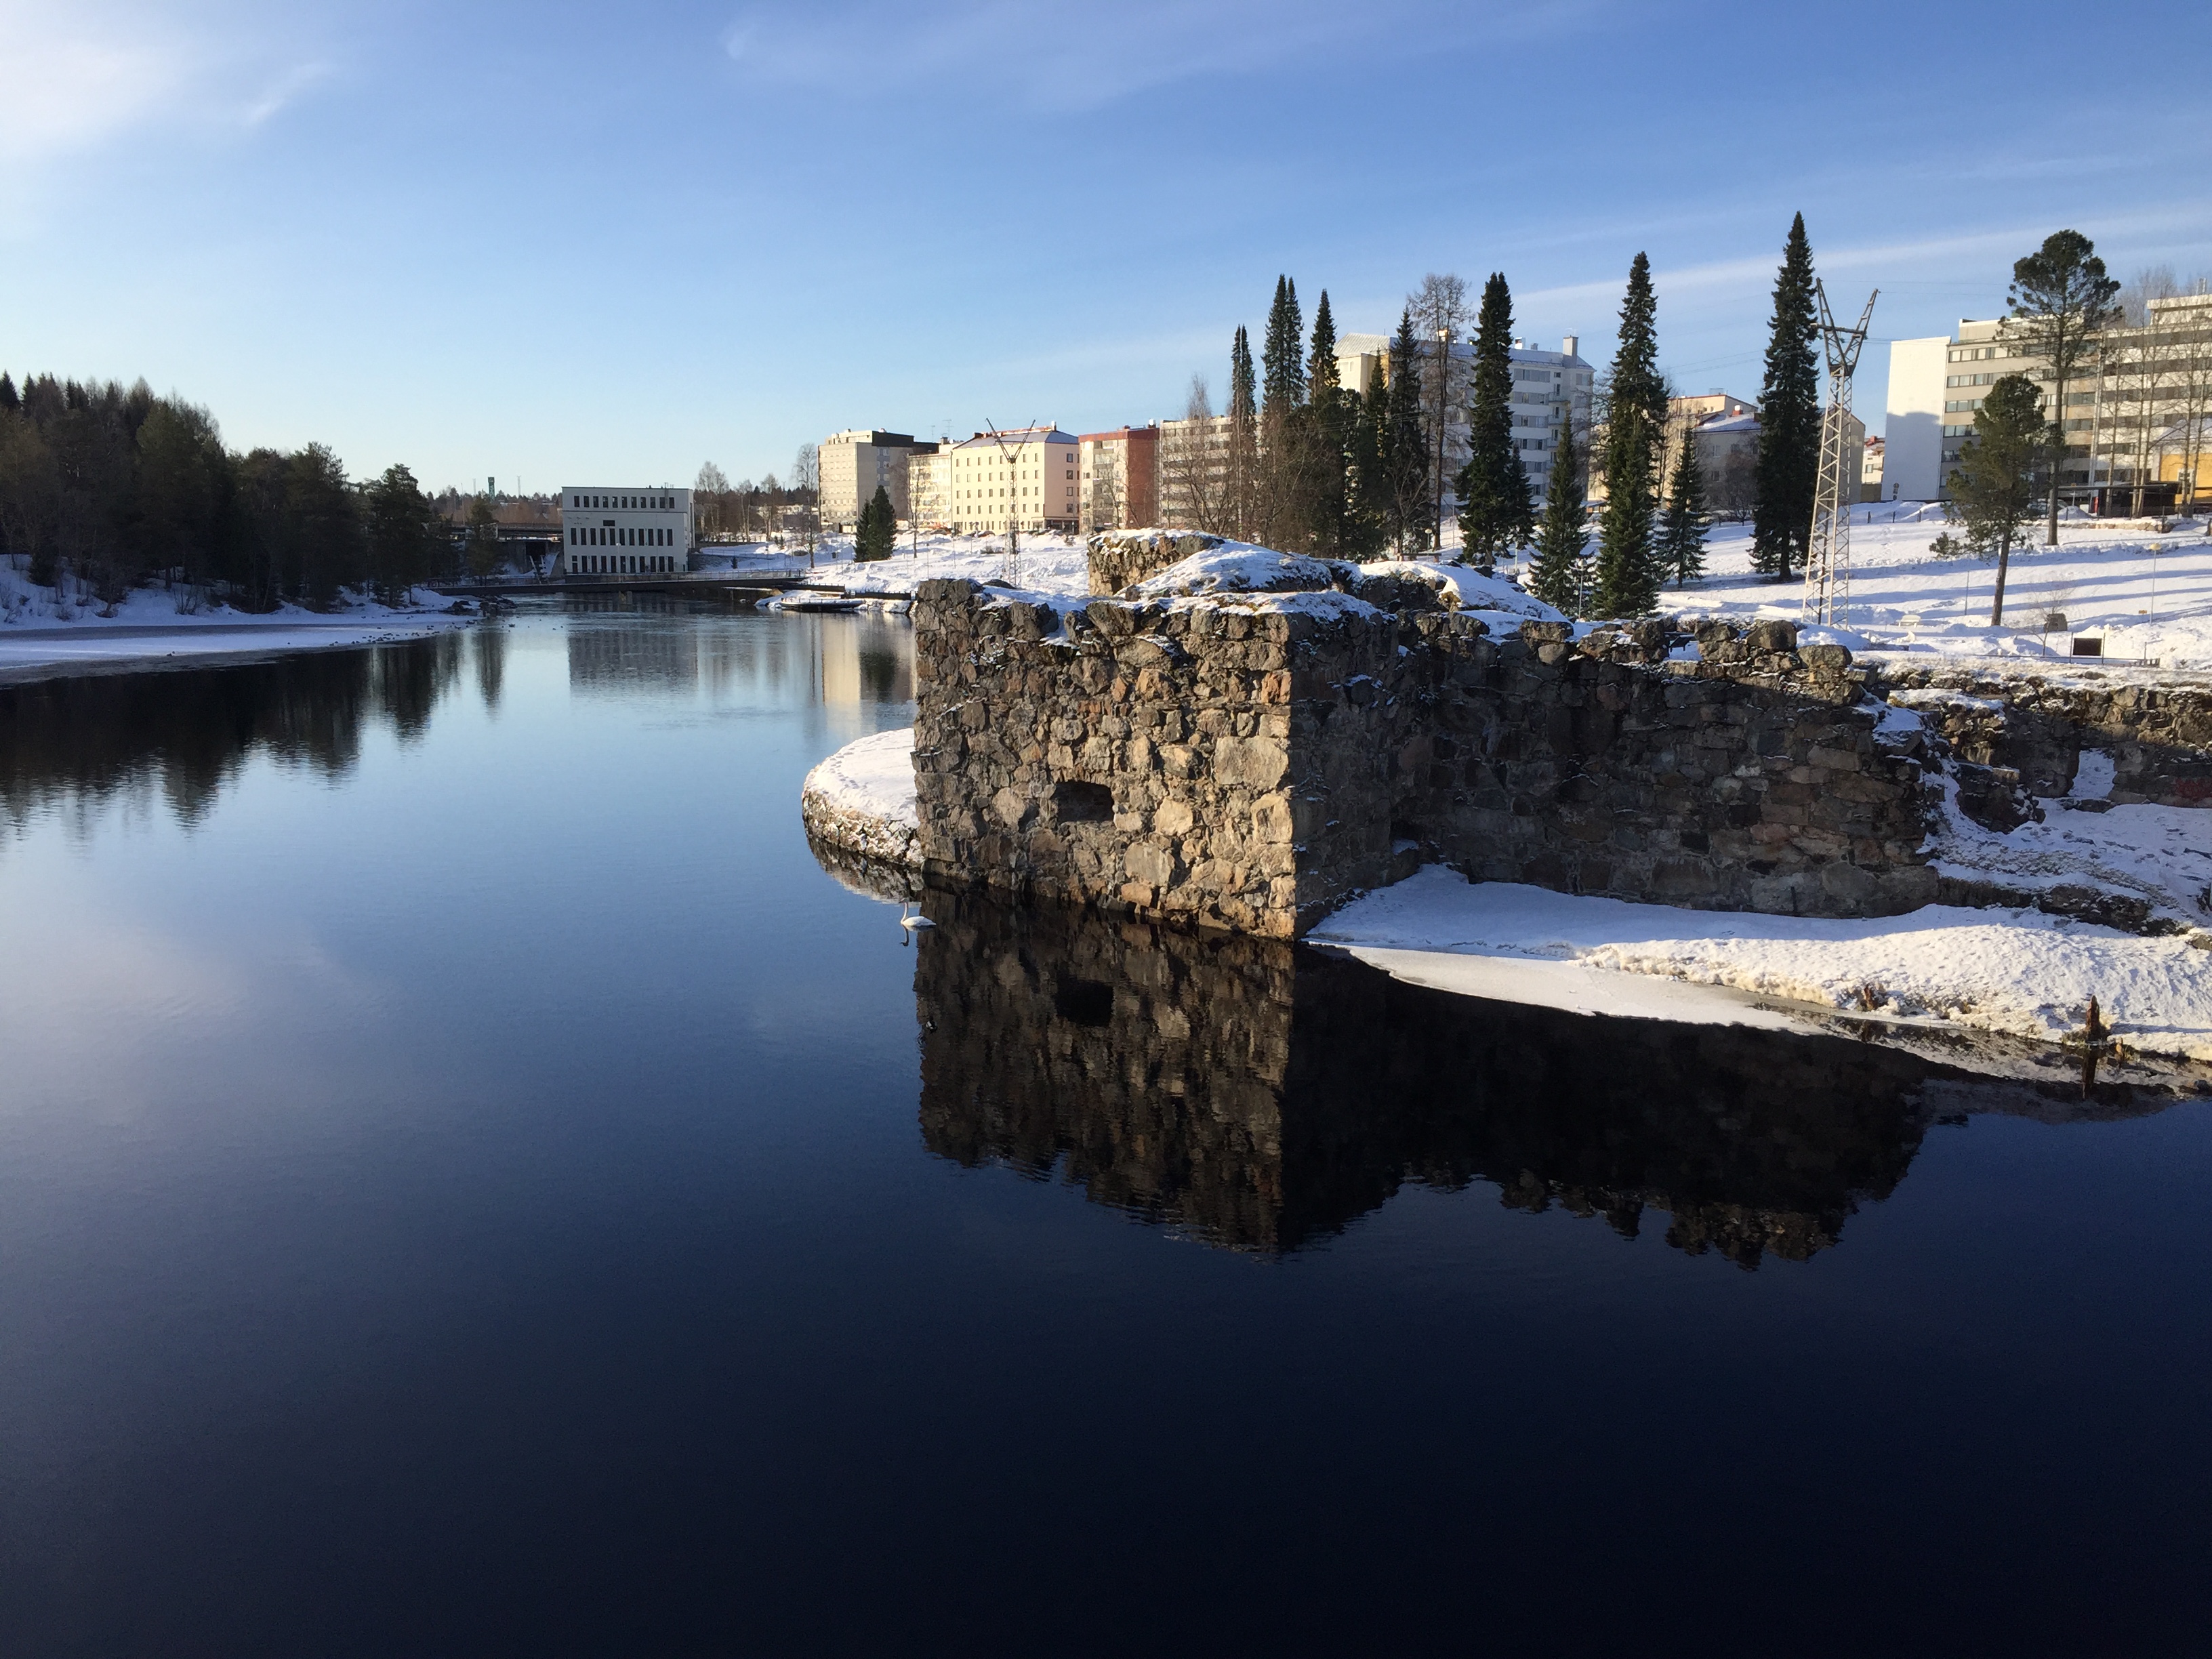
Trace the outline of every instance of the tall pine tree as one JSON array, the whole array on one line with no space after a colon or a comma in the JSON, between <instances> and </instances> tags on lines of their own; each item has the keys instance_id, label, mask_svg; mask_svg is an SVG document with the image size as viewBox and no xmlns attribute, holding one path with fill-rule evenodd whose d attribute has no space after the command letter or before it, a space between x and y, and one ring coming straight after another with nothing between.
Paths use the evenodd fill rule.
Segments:
<instances>
[{"instance_id":1,"label":"tall pine tree","mask_svg":"<svg viewBox=\"0 0 2212 1659\"><path fill-rule=\"evenodd\" d=\"M1802 570L1808 548L1819 463L1820 415L1813 260L1801 213L1794 216L1775 287L1759 408L1753 550L1753 568L1776 581L1789 580L1794 566Z\"/></svg>"},{"instance_id":2,"label":"tall pine tree","mask_svg":"<svg viewBox=\"0 0 2212 1659\"><path fill-rule=\"evenodd\" d=\"M1430 459L1427 428L1424 416L1419 365L1420 348L1408 306L1389 349L1387 402L1382 427L1388 445L1383 458L1389 482L1389 528L1400 556L1404 555L1409 538L1416 550L1426 545L1431 523L1429 514Z\"/></svg>"},{"instance_id":3,"label":"tall pine tree","mask_svg":"<svg viewBox=\"0 0 2212 1659\"><path fill-rule=\"evenodd\" d=\"M1670 480L1657 539L1658 562L1663 574L1679 587L1703 576L1705 534L1710 520L1702 467L1698 459L1694 433L1686 428Z\"/></svg>"},{"instance_id":4,"label":"tall pine tree","mask_svg":"<svg viewBox=\"0 0 2212 1659\"><path fill-rule=\"evenodd\" d=\"M1641 251L1633 260L1620 315L1619 342L1611 372L1604 456L1607 501L1601 520L1595 603L1598 614L1623 618L1645 615L1656 607L1659 585L1653 543L1658 465L1667 410L1666 386L1656 366L1656 305L1647 257Z\"/></svg>"},{"instance_id":5,"label":"tall pine tree","mask_svg":"<svg viewBox=\"0 0 2212 1659\"><path fill-rule=\"evenodd\" d=\"M1570 617L1579 614L1587 538L1583 485L1571 418L1563 422L1557 442L1542 519L1536 533L1535 551L1528 568L1529 592Z\"/></svg>"},{"instance_id":6,"label":"tall pine tree","mask_svg":"<svg viewBox=\"0 0 2212 1659\"><path fill-rule=\"evenodd\" d=\"M1266 414L1280 417L1305 400L1306 375L1302 356L1302 321L1294 283L1286 276L1280 276L1270 310L1263 347L1262 409Z\"/></svg>"},{"instance_id":7,"label":"tall pine tree","mask_svg":"<svg viewBox=\"0 0 2212 1659\"><path fill-rule=\"evenodd\" d=\"M1469 458L1455 479L1466 558L1486 571L1492 568L1499 553L1529 538L1534 528L1527 471L1511 438L1511 302L1506 278L1494 272L1486 283L1474 340Z\"/></svg>"},{"instance_id":8,"label":"tall pine tree","mask_svg":"<svg viewBox=\"0 0 2212 1659\"><path fill-rule=\"evenodd\" d=\"M1356 559L1369 559L1381 553L1389 544L1394 519L1393 497L1387 458L1390 453L1388 392L1383 385L1374 385L1364 396L1348 389L1342 394L1346 432L1346 466L1347 502L1340 556Z\"/></svg>"},{"instance_id":9,"label":"tall pine tree","mask_svg":"<svg viewBox=\"0 0 2212 1659\"><path fill-rule=\"evenodd\" d=\"M1350 503L1347 473L1351 449L1347 400L1340 382L1336 357L1336 335L1327 290L1322 290L1316 306L1307 368L1307 401L1299 442L1307 455L1301 511L1307 547L1323 556L1344 556L1347 544L1346 516Z\"/></svg>"},{"instance_id":10,"label":"tall pine tree","mask_svg":"<svg viewBox=\"0 0 2212 1659\"><path fill-rule=\"evenodd\" d=\"M1246 327L1238 325L1232 343L1227 482L1230 520L1238 539L1249 538L1253 532L1257 496L1258 438L1254 365Z\"/></svg>"},{"instance_id":11,"label":"tall pine tree","mask_svg":"<svg viewBox=\"0 0 2212 1659\"><path fill-rule=\"evenodd\" d=\"M1270 311L1262 350L1255 503L1249 538L1273 547L1295 550L1306 541L1300 507L1309 456L1302 441L1307 379L1302 352L1302 322L1294 283L1280 275Z\"/></svg>"}]
</instances>

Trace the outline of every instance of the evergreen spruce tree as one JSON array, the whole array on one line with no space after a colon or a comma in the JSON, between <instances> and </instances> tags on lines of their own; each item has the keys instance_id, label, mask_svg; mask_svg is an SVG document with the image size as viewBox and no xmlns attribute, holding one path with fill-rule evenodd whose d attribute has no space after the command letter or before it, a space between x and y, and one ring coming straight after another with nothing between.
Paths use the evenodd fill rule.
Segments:
<instances>
[{"instance_id":1,"label":"evergreen spruce tree","mask_svg":"<svg viewBox=\"0 0 2212 1659\"><path fill-rule=\"evenodd\" d=\"M855 529L854 561L858 562L888 560L896 548L896 510L884 485L879 484L870 501L862 507Z\"/></svg>"},{"instance_id":2,"label":"evergreen spruce tree","mask_svg":"<svg viewBox=\"0 0 2212 1659\"><path fill-rule=\"evenodd\" d=\"M1302 322L1294 284L1287 276L1280 276L1270 310L1263 348L1262 410L1270 416L1281 416L1306 401L1306 374L1301 354Z\"/></svg>"},{"instance_id":3,"label":"evergreen spruce tree","mask_svg":"<svg viewBox=\"0 0 2212 1659\"><path fill-rule=\"evenodd\" d=\"M1350 463L1350 406L1340 382L1336 358L1336 336L1327 290L1323 290L1317 303L1307 366L1307 401L1298 439L1304 458L1298 516L1304 532L1304 546L1325 557L1344 556L1347 541L1346 517L1350 504L1347 471Z\"/></svg>"},{"instance_id":4,"label":"evergreen spruce tree","mask_svg":"<svg viewBox=\"0 0 2212 1659\"><path fill-rule=\"evenodd\" d=\"M1230 523L1237 538L1248 540L1255 527L1258 475L1258 438L1254 368L1247 330L1240 324L1232 340L1227 486Z\"/></svg>"},{"instance_id":5,"label":"evergreen spruce tree","mask_svg":"<svg viewBox=\"0 0 2212 1659\"><path fill-rule=\"evenodd\" d=\"M1552 467L1543 518L1536 533L1534 555L1528 567L1529 592L1570 617L1578 614L1585 576L1584 563L1588 539L1585 524L1584 487L1571 419L1562 425Z\"/></svg>"},{"instance_id":6,"label":"evergreen spruce tree","mask_svg":"<svg viewBox=\"0 0 2212 1659\"><path fill-rule=\"evenodd\" d=\"M1619 343L1611 373L1604 457L1607 501L1601 518L1594 605L1600 615L1626 618L1648 614L1656 605L1660 580L1653 545L1659 455L1667 411L1666 386L1656 367L1656 306L1647 257L1640 252L1633 260L1620 316Z\"/></svg>"},{"instance_id":7,"label":"evergreen spruce tree","mask_svg":"<svg viewBox=\"0 0 2212 1659\"><path fill-rule=\"evenodd\" d=\"M1340 556L1358 560L1373 558L1388 545L1392 521L1391 493L1386 458L1389 453L1387 392L1377 385L1364 397L1351 390L1342 393L1346 431L1346 473L1347 502Z\"/></svg>"},{"instance_id":8,"label":"evergreen spruce tree","mask_svg":"<svg viewBox=\"0 0 2212 1659\"><path fill-rule=\"evenodd\" d=\"M1658 570L1654 554L1654 526L1652 445L1638 442L1621 446L1607 478L1608 496L1601 520L1593 603L1595 616L1626 619L1647 615L1656 608L1659 592ZM1644 422L1640 411L1614 411L1615 424L1626 421L1639 427Z\"/></svg>"},{"instance_id":9,"label":"evergreen spruce tree","mask_svg":"<svg viewBox=\"0 0 2212 1659\"><path fill-rule=\"evenodd\" d=\"M1302 321L1293 282L1281 275L1270 310L1262 352L1255 500L1249 538L1271 547L1296 550L1307 542L1301 509L1308 457L1302 441L1307 379L1302 352Z\"/></svg>"},{"instance_id":10,"label":"evergreen spruce tree","mask_svg":"<svg viewBox=\"0 0 2212 1659\"><path fill-rule=\"evenodd\" d=\"M1387 402L1382 422L1387 445L1382 458L1389 481L1389 531L1401 557L1410 539L1416 550L1426 545L1429 531L1429 444L1422 404L1419 343L1408 306L1389 349Z\"/></svg>"},{"instance_id":11,"label":"evergreen spruce tree","mask_svg":"<svg viewBox=\"0 0 2212 1659\"><path fill-rule=\"evenodd\" d=\"M1759 404L1753 555L1753 568L1776 581L1786 580L1803 566L1808 550L1819 464L1820 412L1813 261L1801 213L1794 217L1773 292L1772 313Z\"/></svg>"},{"instance_id":12,"label":"evergreen spruce tree","mask_svg":"<svg viewBox=\"0 0 2212 1659\"><path fill-rule=\"evenodd\" d=\"M21 399L11 376L4 373L0 373L0 410L13 414L21 408Z\"/></svg>"},{"instance_id":13,"label":"evergreen spruce tree","mask_svg":"<svg viewBox=\"0 0 2212 1659\"><path fill-rule=\"evenodd\" d=\"M1466 558L1485 570L1492 568L1500 552L1528 539L1534 529L1527 471L1511 438L1511 302L1504 274L1493 273L1485 285L1474 346L1474 375L1469 457L1455 480Z\"/></svg>"},{"instance_id":14,"label":"evergreen spruce tree","mask_svg":"<svg viewBox=\"0 0 2212 1659\"><path fill-rule=\"evenodd\" d=\"M1703 575L1706 528L1710 521L1702 468L1698 459L1694 434L1686 429L1670 480L1657 539L1658 560L1663 576L1671 576L1678 588Z\"/></svg>"}]
</instances>

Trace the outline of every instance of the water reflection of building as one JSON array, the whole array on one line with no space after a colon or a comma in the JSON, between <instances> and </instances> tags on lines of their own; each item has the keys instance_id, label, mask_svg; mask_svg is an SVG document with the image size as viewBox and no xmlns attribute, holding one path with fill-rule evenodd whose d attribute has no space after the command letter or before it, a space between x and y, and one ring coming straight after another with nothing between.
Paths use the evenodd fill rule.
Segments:
<instances>
[{"instance_id":1,"label":"water reflection of building","mask_svg":"<svg viewBox=\"0 0 2212 1659\"><path fill-rule=\"evenodd\" d=\"M576 614L564 630L571 690L592 693L623 695L644 690L689 694L698 679L698 653L696 631L673 618L657 619L654 625L639 626L631 617L599 621L585 614Z\"/></svg>"},{"instance_id":2,"label":"water reflection of building","mask_svg":"<svg viewBox=\"0 0 2212 1659\"><path fill-rule=\"evenodd\" d=\"M905 702L912 699L910 628L903 622L860 615L823 617L817 633L820 690L824 703L845 705Z\"/></svg>"},{"instance_id":3,"label":"water reflection of building","mask_svg":"<svg viewBox=\"0 0 2212 1659\"><path fill-rule=\"evenodd\" d=\"M1483 1002L1401 983L1356 963L1267 940L1186 934L1068 911L1012 909L975 896L930 894L915 981L924 1056L921 1127L929 1149L965 1164L1000 1164L1038 1176L1055 1171L1093 1200L1234 1248L1287 1252L1335 1232L1410 1182L1453 1189L1487 1181L1510 1207L1600 1215L1632 1237L1653 1209L1668 1212L1668 1243L1753 1266L1769 1254L1799 1261L1835 1243L1858 1203L1887 1197L1906 1171L1928 1125L1981 1085L1923 1059L1875 1044L1718 1027L1601 1019Z\"/></svg>"}]
</instances>

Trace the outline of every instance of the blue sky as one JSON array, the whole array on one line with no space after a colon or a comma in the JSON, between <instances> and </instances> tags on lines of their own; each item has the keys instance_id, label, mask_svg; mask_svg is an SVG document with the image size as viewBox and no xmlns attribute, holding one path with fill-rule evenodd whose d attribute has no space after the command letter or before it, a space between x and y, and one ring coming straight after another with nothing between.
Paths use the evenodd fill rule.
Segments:
<instances>
[{"instance_id":1,"label":"blue sky","mask_svg":"<svg viewBox=\"0 0 2212 1659\"><path fill-rule=\"evenodd\" d=\"M703 459L737 477L787 472L799 444L853 424L932 432L1049 419L1079 430L1177 414L1194 370L1221 384L1232 328L1261 323L1278 271L1292 274L1306 307L1327 287L1341 330L1385 330L1425 271L1508 274L1523 331L1603 361L1632 254L1653 258L1663 362L1683 388L1757 394L1767 291L1791 211L1804 210L1820 269L1853 310L1879 285L1878 339L1929 335L1999 308L2011 260L2063 224L2084 230L2122 276L2148 263L2212 272L2212 99L2203 82L2212 7L2151 3L2115 25L2051 5L1893 5L1270 3L525 4L0 1L0 368L148 380L210 406L233 446L328 441L358 476L404 459L428 483L689 482ZM1887 354L1877 343L1860 376L1859 407L1880 410Z\"/></svg>"}]
</instances>

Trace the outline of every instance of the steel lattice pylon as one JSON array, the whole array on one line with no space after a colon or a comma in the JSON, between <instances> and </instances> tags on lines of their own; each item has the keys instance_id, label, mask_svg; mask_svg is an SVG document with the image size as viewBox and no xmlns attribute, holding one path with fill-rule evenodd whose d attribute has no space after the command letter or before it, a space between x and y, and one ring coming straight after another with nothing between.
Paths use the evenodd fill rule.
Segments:
<instances>
[{"instance_id":1,"label":"steel lattice pylon","mask_svg":"<svg viewBox=\"0 0 2212 1659\"><path fill-rule=\"evenodd\" d=\"M1828 394L1822 422L1820 457L1801 616L1803 623L1842 626L1850 610L1850 507L1857 495L1861 457L1847 454L1852 380L1878 290L1870 295L1856 329L1845 331L1835 323L1822 285L1816 281L1815 293L1828 372Z\"/></svg>"}]
</instances>

